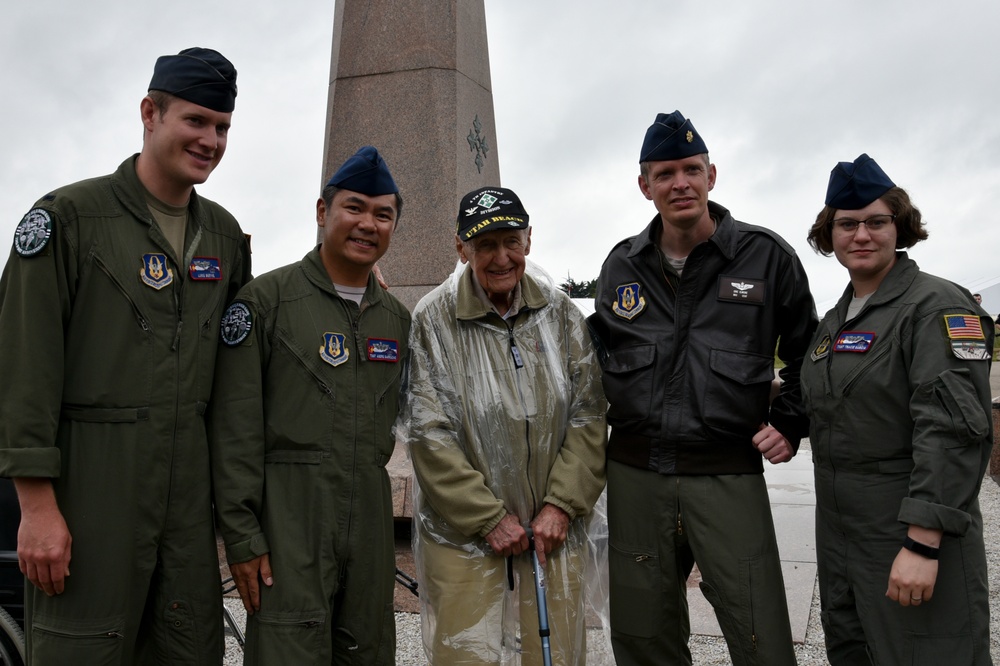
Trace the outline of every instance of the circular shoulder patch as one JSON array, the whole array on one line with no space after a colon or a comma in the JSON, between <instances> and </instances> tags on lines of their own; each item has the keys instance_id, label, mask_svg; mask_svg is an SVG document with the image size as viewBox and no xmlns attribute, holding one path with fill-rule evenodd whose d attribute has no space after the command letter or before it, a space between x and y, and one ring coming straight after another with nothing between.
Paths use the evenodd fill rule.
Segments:
<instances>
[{"instance_id":1,"label":"circular shoulder patch","mask_svg":"<svg viewBox=\"0 0 1000 666\"><path fill-rule=\"evenodd\" d=\"M52 222L50 214L45 210L38 207L28 212L22 219L15 230L14 241L14 247L19 256L26 257L35 256L45 248L52 234Z\"/></svg>"},{"instance_id":2,"label":"circular shoulder patch","mask_svg":"<svg viewBox=\"0 0 1000 666\"><path fill-rule=\"evenodd\" d=\"M241 344L250 334L252 327L252 315L247 305L241 302L235 302L228 307L221 320L220 335L223 342L229 346L235 346Z\"/></svg>"}]
</instances>

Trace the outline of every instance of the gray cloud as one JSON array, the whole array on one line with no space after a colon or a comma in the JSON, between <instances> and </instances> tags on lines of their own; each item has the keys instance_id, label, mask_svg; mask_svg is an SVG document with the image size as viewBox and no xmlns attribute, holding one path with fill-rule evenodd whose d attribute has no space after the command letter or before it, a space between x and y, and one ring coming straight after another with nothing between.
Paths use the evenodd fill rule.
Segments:
<instances>
[{"instance_id":1,"label":"gray cloud","mask_svg":"<svg viewBox=\"0 0 1000 666\"><path fill-rule=\"evenodd\" d=\"M681 109L704 134L720 173L713 197L743 220L773 227L800 252L820 304L838 297L848 278L836 261L813 254L804 235L822 204L828 173L835 163L868 151L913 197L928 221L931 237L910 253L927 270L974 288L999 276L992 219L1000 189L1000 124L996 123L999 4L977 0L935 6L894 0L817 3L782 0L661 3L653 0L608 3L591 0L486 0L498 136L495 141L504 185L519 191L535 226L532 257L555 277L593 278L613 243L640 230L655 212L636 187L638 146L656 112ZM194 45L214 47L227 55L240 71L240 91L226 158L201 192L227 206L253 236L256 274L298 259L314 240L314 202L319 190L334 3L180 0L170 5L101 0L81 5L43 0L33 3L7 3L0 12L4 134L0 178L0 238L7 238L34 200L57 185L108 172L142 145L138 108L156 56Z\"/></svg>"}]
</instances>

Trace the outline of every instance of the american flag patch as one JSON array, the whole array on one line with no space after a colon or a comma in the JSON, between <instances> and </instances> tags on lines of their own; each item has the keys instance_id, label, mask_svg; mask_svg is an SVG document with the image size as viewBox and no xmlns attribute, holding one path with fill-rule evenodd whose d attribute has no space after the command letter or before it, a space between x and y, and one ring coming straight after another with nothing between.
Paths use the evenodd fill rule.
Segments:
<instances>
[{"instance_id":1,"label":"american flag patch","mask_svg":"<svg viewBox=\"0 0 1000 666\"><path fill-rule=\"evenodd\" d=\"M979 317L972 315L945 315L944 318L948 334L950 339L984 340L985 337Z\"/></svg>"}]
</instances>

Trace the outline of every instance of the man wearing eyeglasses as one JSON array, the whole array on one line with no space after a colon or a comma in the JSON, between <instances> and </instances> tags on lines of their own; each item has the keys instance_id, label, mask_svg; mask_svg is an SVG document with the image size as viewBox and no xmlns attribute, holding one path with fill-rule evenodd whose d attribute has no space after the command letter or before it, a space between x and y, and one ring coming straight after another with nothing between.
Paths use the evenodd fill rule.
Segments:
<instances>
[{"instance_id":1,"label":"man wearing eyeglasses","mask_svg":"<svg viewBox=\"0 0 1000 666\"><path fill-rule=\"evenodd\" d=\"M817 320L804 269L792 249L775 232L735 220L727 209L707 199L718 177L703 140L690 121L678 112L659 115L648 129L640 153L639 189L659 212L644 231L617 244L602 267L592 323L606 351L604 386L609 399L608 498L611 628L617 664L691 664L686 579L696 561L701 571L703 592L714 608L734 664L795 664L781 570L763 472L763 459L775 464L790 460L807 430L798 382L799 370ZM775 348L782 363L780 391L771 403Z\"/></svg>"},{"instance_id":2,"label":"man wearing eyeglasses","mask_svg":"<svg viewBox=\"0 0 1000 666\"><path fill-rule=\"evenodd\" d=\"M535 547L546 581L553 662L578 665L586 659L583 594L587 568L585 522L605 485L606 405L595 354L583 317L567 296L526 265L532 241L528 215L513 190L488 186L469 193L460 201L455 242L461 263L452 276L423 299L414 310L408 399L403 420L419 490L415 507L415 553L421 585L423 636L428 662L435 664L501 664L521 653L522 663L542 663L527 527L533 529ZM513 602L513 575L520 577L519 602Z\"/></svg>"}]
</instances>

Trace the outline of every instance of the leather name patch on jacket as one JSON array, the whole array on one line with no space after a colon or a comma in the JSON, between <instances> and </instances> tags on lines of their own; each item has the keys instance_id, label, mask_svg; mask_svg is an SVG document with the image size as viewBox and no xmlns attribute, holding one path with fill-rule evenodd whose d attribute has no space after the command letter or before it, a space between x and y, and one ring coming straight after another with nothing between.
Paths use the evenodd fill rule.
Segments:
<instances>
[{"instance_id":1,"label":"leather name patch on jacket","mask_svg":"<svg viewBox=\"0 0 1000 666\"><path fill-rule=\"evenodd\" d=\"M724 301L763 305L765 300L766 280L753 279L730 276L720 276L719 280L718 299Z\"/></svg>"}]
</instances>

